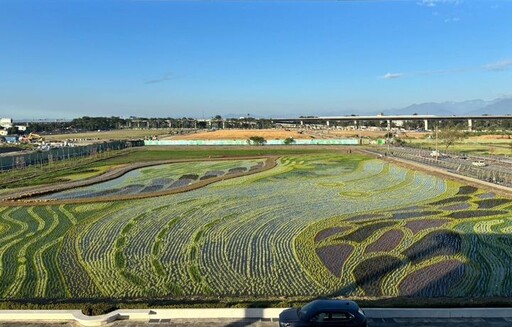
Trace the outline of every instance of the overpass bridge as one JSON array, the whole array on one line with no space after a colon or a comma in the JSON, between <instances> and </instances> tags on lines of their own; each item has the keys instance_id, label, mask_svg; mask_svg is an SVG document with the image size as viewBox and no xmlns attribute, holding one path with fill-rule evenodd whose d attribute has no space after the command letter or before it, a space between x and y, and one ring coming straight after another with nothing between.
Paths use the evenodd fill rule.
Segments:
<instances>
[{"instance_id":1,"label":"overpass bridge","mask_svg":"<svg viewBox=\"0 0 512 327\"><path fill-rule=\"evenodd\" d=\"M391 122L396 121L414 121L423 120L425 130L429 130L429 124L438 121L455 121L466 120L468 125L468 129L472 131L473 121L480 120L512 120L512 114L509 115L483 115L447 116L425 115L393 115L385 116L381 115L371 116L333 116L311 117L287 118L271 118L272 123L286 123L303 125L307 123L312 123L325 124L329 127L332 122L338 122L349 121L353 122L355 126L359 126L360 122L367 121L386 121L387 123L388 131L391 127Z\"/></svg>"}]
</instances>

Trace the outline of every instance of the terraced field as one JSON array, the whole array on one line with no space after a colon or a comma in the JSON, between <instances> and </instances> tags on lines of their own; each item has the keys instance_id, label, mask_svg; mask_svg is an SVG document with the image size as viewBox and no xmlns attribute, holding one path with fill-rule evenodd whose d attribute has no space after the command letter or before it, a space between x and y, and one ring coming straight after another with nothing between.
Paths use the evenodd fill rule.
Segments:
<instances>
[{"instance_id":1,"label":"terraced field","mask_svg":"<svg viewBox=\"0 0 512 327\"><path fill-rule=\"evenodd\" d=\"M337 294L365 296L511 296L512 273L512 239L508 236L512 230L512 202L483 191L365 157L317 154L281 158L275 168L260 173L218 182L190 192L144 199L82 204L60 204L25 207L0 207L0 293L2 298L89 298L102 297L125 298L185 296L281 296ZM234 167L250 168L260 163L256 161L233 162L220 168L213 163L203 166L193 164L157 167L117 182L112 189L138 184L148 187L163 178L178 180L185 175L197 175L196 181L211 171L229 172ZM102 185L87 191L92 194L109 189ZM85 190L73 190L76 194L83 196Z\"/></svg>"}]
</instances>

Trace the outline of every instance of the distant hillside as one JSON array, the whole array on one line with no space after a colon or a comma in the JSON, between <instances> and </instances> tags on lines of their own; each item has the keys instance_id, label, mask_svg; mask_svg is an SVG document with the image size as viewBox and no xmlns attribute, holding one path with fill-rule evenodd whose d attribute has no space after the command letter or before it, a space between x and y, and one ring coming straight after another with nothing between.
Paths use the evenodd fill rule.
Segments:
<instances>
[{"instance_id":1,"label":"distant hillside","mask_svg":"<svg viewBox=\"0 0 512 327\"><path fill-rule=\"evenodd\" d=\"M452 101L439 103L431 102L430 103L414 104L399 110L395 110L393 114L406 115L415 114L413 113L428 115L443 115L447 116L456 115L465 115L471 112L476 112L487 106L495 102L493 101L487 101L479 99L474 100L470 100L461 102L454 102Z\"/></svg>"},{"instance_id":2,"label":"distant hillside","mask_svg":"<svg viewBox=\"0 0 512 327\"><path fill-rule=\"evenodd\" d=\"M478 99L459 102L450 101L437 103L438 102L433 102L414 104L401 109L392 109L384 111L386 115L409 115L413 114L426 115L450 116L455 115L503 115L512 114L512 98L501 98L489 101Z\"/></svg>"},{"instance_id":3,"label":"distant hillside","mask_svg":"<svg viewBox=\"0 0 512 327\"><path fill-rule=\"evenodd\" d=\"M500 98L492 100L487 100L477 99L458 102L454 101L438 102L430 102L417 104L413 104L403 108L383 110L384 115L411 115L415 114L422 115L451 116L455 115L459 116L470 115L512 115L512 97L508 98ZM367 110L363 111L353 110L338 111L326 110L318 112L315 116L346 116L351 114L362 115L377 115L381 112ZM298 117L302 115L307 116L309 114L295 113L279 114L280 117Z\"/></svg>"},{"instance_id":4,"label":"distant hillside","mask_svg":"<svg viewBox=\"0 0 512 327\"><path fill-rule=\"evenodd\" d=\"M501 99L496 101L491 104L488 105L483 108L472 111L467 113L467 114L474 115L480 115L484 114L495 115L508 115L506 114L512 115L512 98L504 98L506 99Z\"/></svg>"}]
</instances>

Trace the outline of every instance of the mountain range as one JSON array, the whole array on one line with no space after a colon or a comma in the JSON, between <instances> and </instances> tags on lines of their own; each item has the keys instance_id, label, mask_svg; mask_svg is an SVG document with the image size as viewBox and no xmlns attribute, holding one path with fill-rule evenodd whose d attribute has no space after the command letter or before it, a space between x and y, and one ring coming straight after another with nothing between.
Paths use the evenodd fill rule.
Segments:
<instances>
[{"instance_id":1,"label":"mountain range","mask_svg":"<svg viewBox=\"0 0 512 327\"><path fill-rule=\"evenodd\" d=\"M404 108L390 109L379 112L364 110L366 111L335 111L331 110L318 112L313 116L320 117L345 116L354 114L360 116L372 116L380 114L388 115L411 115L415 114L422 115L451 116L462 116L501 115L512 115L512 97L505 97L492 100L486 100L478 99L456 102L457 101L435 102L430 102L410 105ZM284 113L278 115L274 115L274 118L307 116L311 115L311 113L296 113ZM270 118L273 116L253 116L256 118ZM237 117L239 115L231 114L226 117Z\"/></svg>"},{"instance_id":2,"label":"mountain range","mask_svg":"<svg viewBox=\"0 0 512 327\"><path fill-rule=\"evenodd\" d=\"M512 114L512 97L508 98L501 98L489 101L478 99L459 102L455 102L451 101L438 103L434 102L414 104L401 109L383 111L387 115L408 115L412 114L429 115L450 116L455 115L459 116L470 115L508 115Z\"/></svg>"}]
</instances>

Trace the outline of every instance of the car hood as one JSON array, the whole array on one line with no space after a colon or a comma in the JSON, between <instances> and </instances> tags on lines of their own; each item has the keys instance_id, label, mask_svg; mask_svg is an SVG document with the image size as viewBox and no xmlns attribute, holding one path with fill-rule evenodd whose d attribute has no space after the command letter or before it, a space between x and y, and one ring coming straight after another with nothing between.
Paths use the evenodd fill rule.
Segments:
<instances>
[{"instance_id":1,"label":"car hood","mask_svg":"<svg viewBox=\"0 0 512 327\"><path fill-rule=\"evenodd\" d=\"M282 322L287 322L289 323L299 321L298 313L298 309L296 308L289 308L291 309L287 309L281 312L279 316L279 321Z\"/></svg>"}]
</instances>

